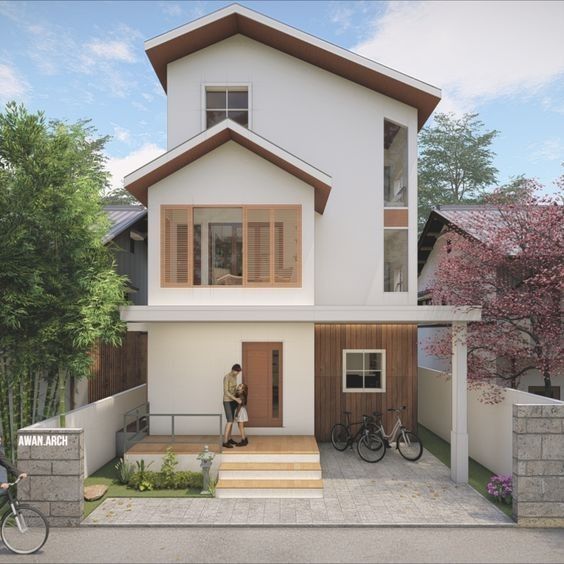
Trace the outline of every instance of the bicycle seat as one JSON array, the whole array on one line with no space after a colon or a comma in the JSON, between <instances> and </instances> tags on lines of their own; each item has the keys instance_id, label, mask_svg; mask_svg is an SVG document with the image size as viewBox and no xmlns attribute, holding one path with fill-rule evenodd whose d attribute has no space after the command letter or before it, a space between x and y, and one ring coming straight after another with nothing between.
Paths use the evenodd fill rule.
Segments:
<instances>
[{"instance_id":1,"label":"bicycle seat","mask_svg":"<svg viewBox=\"0 0 564 564\"><path fill-rule=\"evenodd\" d=\"M353 413L349 411L344 411L343 414L347 415L351 415Z\"/></svg>"},{"instance_id":2,"label":"bicycle seat","mask_svg":"<svg viewBox=\"0 0 564 564\"><path fill-rule=\"evenodd\" d=\"M377 418L377 417L381 417L382 414L378 411L374 411L373 414L373 416Z\"/></svg>"}]
</instances>

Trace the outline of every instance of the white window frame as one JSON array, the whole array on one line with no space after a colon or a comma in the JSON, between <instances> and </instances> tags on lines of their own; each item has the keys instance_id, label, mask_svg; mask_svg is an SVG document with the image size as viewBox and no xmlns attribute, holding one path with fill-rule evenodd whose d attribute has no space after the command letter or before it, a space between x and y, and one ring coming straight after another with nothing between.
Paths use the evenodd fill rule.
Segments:
<instances>
[{"instance_id":1,"label":"white window frame","mask_svg":"<svg viewBox=\"0 0 564 564\"><path fill-rule=\"evenodd\" d=\"M213 82L201 83L201 131L206 131L206 92L208 88L236 88L247 89L248 95L248 129L252 130L252 87L251 83L237 82L215 83Z\"/></svg>"},{"instance_id":2,"label":"white window frame","mask_svg":"<svg viewBox=\"0 0 564 564\"><path fill-rule=\"evenodd\" d=\"M386 349L343 349L342 354L342 389L343 393L386 393ZM346 383L347 368L346 361L346 357L347 353L381 353L381 388L347 388ZM369 371L363 369L363 373Z\"/></svg>"}]
</instances>

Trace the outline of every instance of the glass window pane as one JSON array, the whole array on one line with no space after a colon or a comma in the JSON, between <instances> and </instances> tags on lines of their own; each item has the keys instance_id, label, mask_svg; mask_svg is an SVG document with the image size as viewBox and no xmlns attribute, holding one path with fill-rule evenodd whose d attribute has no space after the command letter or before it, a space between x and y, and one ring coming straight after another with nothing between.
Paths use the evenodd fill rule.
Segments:
<instances>
[{"instance_id":1,"label":"glass window pane","mask_svg":"<svg viewBox=\"0 0 564 564\"><path fill-rule=\"evenodd\" d=\"M381 372L367 372L365 375L365 385L364 383L366 389L377 389L381 388Z\"/></svg>"},{"instance_id":2,"label":"glass window pane","mask_svg":"<svg viewBox=\"0 0 564 564\"><path fill-rule=\"evenodd\" d=\"M274 349L272 352L272 418L279 418L279 406L280 400L279 380L280 360L280 351Z\"/></svg>"},{"instance_id":3,"label":"glass window pane","mask_svg":"<svg viewBox=\"0 0 564 564\"><path fill-rule=\"evenodd\" d=\"M194 225L194 285L242 285L242 208L195 208L193 217Z\"/></svg>"},{"instance_id":4,"label":"glass window pane","mask_svg":"<svg viewBox=\"0 0 564 564\"><path fill-rule=\"evenodd\" d=\"M226 111L206 111L206 128L209 128L226 119Z\"/></svg>"},{"instance_id":5,"label":"glass window pane","mask_svg":"<svg viewBox=\"0 0 564 564\"><path fill-rule=\"evenodd\" d=\"M218 91L210 90L206 90L206 109L226 109L226 91L224 90Z\"/></svg>"},{"instance_id":6,"label":"glass window pane","mask_svg":"<svg viewBox=\"0 0 564 564\"><path fill-rule=\"evenodd\" d=\"M234 111L230 110L228 113L228 118L236 122L245 127L248 127L248 111L244 110L240 111Z\"/></svg>"},{"instance_id":7,"label":"glass window pane","mask_svg":"<svg viewBox=\"0 0 564 564\"><path fill-rule=\"evenodd\" d=\"M228 93L228 109L248 109L248 94L247 90L230 90Z\"/></svg>"},{"instance_id":8,"label":"glass window pane","mask_svg":"<svg viewBox=\"0 0 564 564\"><path fill-rule=\"evenodd\" d=\"M365 370L381 370L381 353L365 353Z\"/></svg>"},{"instance_id":9,"label":"glass window pane","mask_svg":"<svg viewBox=\"0 0 564 564\"><path fill-rule=\"evenodd\" d=\"M406 292L408 289L408 231L405 229L384 229L384 292Z\"/></svg>"},{"instance_id":10,"label":"glass window pane","mask_svg":"<svg viewBox=\"0 0 564 564\"><path fill-rule=\"evenodd\" d=\"M346 352L346 370L364 370L363 359L363 353L360 352L356 353Z\"/></svg>"},{"instance_id":11,"label":"glass window pane","mask_svg":"<svg viewBox=\"0 0 564 564\"><path fill-rule=\"evenodd\" d=\"M384 125L384 205L387 207L402 207L408 205L408 141L407 128L385 120Z\"/></svg>"},{"instance_id":12,"label":"glass window pane","mask_svg":"<svg viewBox=\"0 0 564 564\"><path fill-rule=\"evenodd\" d=\"M351 373L347 372L346 377L346 389L363 389L363 377L362 373L358 373L354 372Z\"/></svg>"}]
</instances>

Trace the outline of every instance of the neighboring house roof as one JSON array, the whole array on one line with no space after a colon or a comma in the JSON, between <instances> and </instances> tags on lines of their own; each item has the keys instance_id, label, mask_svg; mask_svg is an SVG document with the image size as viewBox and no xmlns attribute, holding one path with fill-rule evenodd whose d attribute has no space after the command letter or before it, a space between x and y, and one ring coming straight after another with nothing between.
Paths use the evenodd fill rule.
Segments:
<instances>
[{"instance_id":1,"label":"neighboring house roof","mask_svg":"<svg viewBox=\"0 0 564 564\"><path fill-rule=\"evenodd\" d=\"M325 208L331 189L331 177L307 163L231 120L227 119L195 136L153 160L125 177L124 182L125 188L142 203L147 205L147 192L149 187L191 163L229 141L234 141L313 187L315 191L315 210L322 214Z\"/></svg>"},{"instance_id":2,"label":"neighboring house roof","mask_svg":"<svg viewBox=\"0 0 564 564\"><path fill-rule=\"evenodd\" d=\"M272 19L240 5L233 4L208 15L144 42L146 53L165 91L167 90L167 64L237 34L241 34L280 51L409 105L418 109L418 128L422 127L441 99L441 90L435 87L337 46Z\"/></svg>"},{"instance_id":3,"label":"neighboring house roof","mask_svg":"<svg viewBox=\"0 0 564 564\"><path fill-rule=\"evenodd\" d=\"M134 224L140 219L147 215L147 210L144 206L136 205L111 205L103 207L111 223L110 229L103 238L103 243L105 244L111 241L125 230Z\"/></svg>"},{"instance_id":4,"label":"neighboring house roof","mask_svg":"<svg viewBox=\"0 0 564 564\"><path fill-rule=\"evenodd\" d=\"M418 272L420 273L430 254L438 237L446 225L463 232L480 241L485 241L489 232L485 226L489 226L492 230L499 226L501 219L501 215L497 207L488 205L442 205L431 211L418 242Z\"/></svg>"}]
</instances>

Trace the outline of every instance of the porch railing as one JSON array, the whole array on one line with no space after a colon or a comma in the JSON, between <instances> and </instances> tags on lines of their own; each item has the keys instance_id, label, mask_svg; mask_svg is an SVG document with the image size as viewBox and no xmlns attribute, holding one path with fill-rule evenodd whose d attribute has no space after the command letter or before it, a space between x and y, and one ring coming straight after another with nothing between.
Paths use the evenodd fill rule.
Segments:
<instances>
[{"instance_id":1,"label":"porch railing","mask_svg":"<svg viewBox=\"0 0 564 564\"><path fill-rule=\"evenodd\" d=\"M175 443L177 438L176 427L176 418L183 418L192 417L200 418L205 417L218 418L218 443L221 445L223 441L222 437L223 427L223 415L220 413L202 414L190 413L170 413L162 414L150 412L149 403L144 403L130 410L124 414L124 452L127 452L128 448L139 441L143 440L147 443L154 444ZM171 434L166 436L167 440L158 439L159 435L150 435L151 422L151 418L169 418ZM190 442L199 443L195 440ZM128 435L133 432L133 436ZM153 440L149 437L155 437Z\"/></svg>"}]
</instances>

